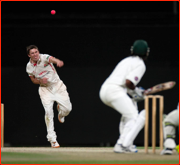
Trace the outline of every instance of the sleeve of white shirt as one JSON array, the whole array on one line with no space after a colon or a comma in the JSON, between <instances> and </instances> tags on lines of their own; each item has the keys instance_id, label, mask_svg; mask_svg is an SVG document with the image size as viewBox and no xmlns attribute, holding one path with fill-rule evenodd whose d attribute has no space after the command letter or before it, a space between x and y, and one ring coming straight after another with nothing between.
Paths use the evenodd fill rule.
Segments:
<instances>
[{"instance_id":1,"label":"sleeve of white shirt","mask_svg":"<svg viewBox=\"0 0 180 165\"><path fill-rule=\"evenodd\" d=\"M49 61L52 56L51 56L48 54L43 54L41 57L42 61L45 62L49 62Z\"/></svg>"},{"instance_id":2,"label":"sleeve of white shirt","mask_svg":"<svg viewBox=\"0 0 180 165\"><path fill-rule=\"evenodd\" d=\"M141 79L145 72L146 68L144 64L140 64L142 65L138 65L137 68L136 68L127 75L126 79L130 80L135 86L139 83Z\"/></svg>"}]
</instances>

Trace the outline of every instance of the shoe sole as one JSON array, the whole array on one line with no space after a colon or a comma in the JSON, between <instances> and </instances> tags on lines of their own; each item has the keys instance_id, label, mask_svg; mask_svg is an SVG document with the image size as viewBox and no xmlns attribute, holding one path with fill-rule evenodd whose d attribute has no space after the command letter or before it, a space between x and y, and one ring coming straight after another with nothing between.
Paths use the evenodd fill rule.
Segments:
<instances>
[{"instance_id":1,"label":"shoe sole","mask_svg":"<svg viewBox=\"0 0 180 165\"><path fill-rule=\"evenodd\" d=\"M115 153L138 153L138 150L134 151L121 151L123 152L116 151L114 150Z\"/></svg>"},{"instance_id":2,"label":"shoe sole","mask_svg":"<svg viewBox=\"0 0 180 165\"><path fill-rule=\"evenodd\" d=\"M62 122L60 118L60 115L58 115L58 119L60 123L64 123L64 121ZM57 106L57 111L59 108L59 103ZM59 111L58 112L59 114Z\"/></svg>"},{"instance_id":3,"label":"shoe sole","mask_svg":"<svg viewBox=\"0 0 180 165\"><path fill-rule=\"evenodd\" d=\"M59 148L61 146L54 146L56 147L51 147L54 148Z\"/></svg>"},{"instance_id":4,"label":"shoe sole","mask_svg":"<svg viewBox=\"0 0 180 165\"><path fill-rule=\"evenodd\" d=\"M125 153L127 152L122 152L114 151L114 153Z\"/></svg>"},{"instance_id":5,"label":"shoe sole","mask_svg":"<svg viewBox=\"0 0 180 165\"><path fill-rule=\"evenodd\" d=\"M64 121L62 121L61 122L60 115L58 115L58 119L60 123L64 123Z\"/></svg>"},{"instance_id":6,"label":"shoe sole","mask_svg":"<svg viewBox=\"0 0 180 165\"><path fill-rule=\"evenodd\" d=\"M172 155L172 153L163 153L160 155Z\"/></svg>"},{"instance_id":7,"label":"shoe sole","mask_svg":"<svg viewBox=\"0 0 180 165\"><path fill-rule=\"evenodd\" d=\"M161 152L160 155L172 155L174 153L170 152Z\"/></svg>"}]
</instances>

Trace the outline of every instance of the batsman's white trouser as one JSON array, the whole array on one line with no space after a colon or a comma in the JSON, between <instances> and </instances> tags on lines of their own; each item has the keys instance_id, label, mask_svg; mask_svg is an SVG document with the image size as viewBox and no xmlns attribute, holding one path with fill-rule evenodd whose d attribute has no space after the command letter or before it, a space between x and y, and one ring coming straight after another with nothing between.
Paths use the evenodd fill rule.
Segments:
<instances>
[{"instance_id":1,"label":"batsman's white trouser","mask_svg":"<svg viewBox=\"0 0 180 165\"><path fill-rule=\"evenodd\" d=\"M172 111L168 114L164 120L163 125L164 125L163 129L164 133L164 146L165 148L169 148L174 149L176 146L175 140L174 139L176 135L176 127L180 126L179 125L179 107L178 105L178 109L176 109Z\"/></svg>"},{"instance_id":2,"label":"batsman's white trouser","mask_svg":"<svg viewBox=\"0 0 180 165\"><path fill-rule=\"evenodd\" d=\"M103 85L101 88L100 93L100 97L103 103L111 107L116 110L121 114L122 114L122 122L120 127L122 128L123 126L123 131L121 131L120 137L117 142L118 144L122 144L127 135L135 123L138 116L137 104L133 102L131 98L127 95L126 91L124 88L117 85L113 85L109 84L107 85Z\"/></svg>"},{"instance_id":3,"label":"batsman's white trouser","mask_svg":"<svg viewBox=\"0 0 180 165\"><path fill-rule=\"evenodd\" d=\"M134 124L131 129L126 136L126 137L123 142L122 145L125 147L127 147L131 145L136 137L140 131L144 126L145 124L145 110L142 110L139 114Z\"/></svg>"},{"instance_id":4,"label":"batsman's white trouser","mask_svg":"<svg viewBox=\"0 0 180 165\"><path fill-rule=\"evenodd\" d=\"M126 90L122 87L121 86L108 84L109 85L104 85L101 87L100 94L100 98L104 104L105 104L111 107L119 112L124 117L132 119L133 118L135 119L137 117L138 113L138 111L135 104L133 104L132 99L127 95Z\"/></svg>"},{"instance_id":5,"label":"batsman's white trouser","mask_svg":"<svg viewBox=\"0 0 180 165\"><path fill-rule=\"evenodd\" d=\"M62 81L59 81L58 83L50 87L39 87L39 93L43 106L45 110L45 121L47 129L47 137L48 141L56 141L56 133L54 130L54 123L53 119L54 117L53 106L54 102L58 102L56 103L60 105L61 112L62 111L65 117L66 116L70 113L70 112L72 109L72 105L70 101L70 99L68 93L66 89L66 87Z\"/></svg>"}]
</instances>

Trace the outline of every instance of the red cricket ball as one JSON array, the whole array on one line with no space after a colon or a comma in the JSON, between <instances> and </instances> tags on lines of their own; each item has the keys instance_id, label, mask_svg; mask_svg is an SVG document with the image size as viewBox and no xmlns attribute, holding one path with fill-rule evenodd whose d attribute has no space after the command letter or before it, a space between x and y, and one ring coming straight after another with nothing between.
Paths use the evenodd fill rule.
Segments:
<instances>
[{"instance_id":1,"label":"red cricket ball","mask_svg":"<svg viewBox=\"0 0 180 165\"><path fill-rule=\"evenodd\" d=\"M54 15L56 14L56 11L55 10L51 10L51 14Z\"/></svg>"}]
</instances>

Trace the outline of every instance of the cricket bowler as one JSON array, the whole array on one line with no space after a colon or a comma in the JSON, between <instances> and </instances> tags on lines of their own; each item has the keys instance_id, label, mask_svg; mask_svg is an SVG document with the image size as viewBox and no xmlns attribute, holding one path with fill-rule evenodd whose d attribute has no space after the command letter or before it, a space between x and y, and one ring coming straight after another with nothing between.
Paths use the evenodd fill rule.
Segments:
<instances>
[{"instance_id":1,"label":"cricket bowler","mask_svg":"<svg viewBox=\"0 0 180 165\"><path fill-rule=\"evenodd\" d=\"M60 147L56 139L57 137L56 133L54 130L54 122L53 117L54 119L53 105L55 101L57 103L58 117L60 123L64 123L65 119L65 117L69 114L72 109L72 105L70 101L69 95L67 91L67 89L65 85L58 75L53 64L57 64L57 67L61 67L65 64L60 60L54 57L47 54L40 54L39 51L38 47L34 45L31 45L27 47L27 55L29 56L30 60L27 64L26 68L26 72L27 72L31 80L34 84L39 84L39 93L42 104L45 110L45 120L47 131L47 139L51 144L51 148L56 148Z\"/></svg>"}]
</instances>

